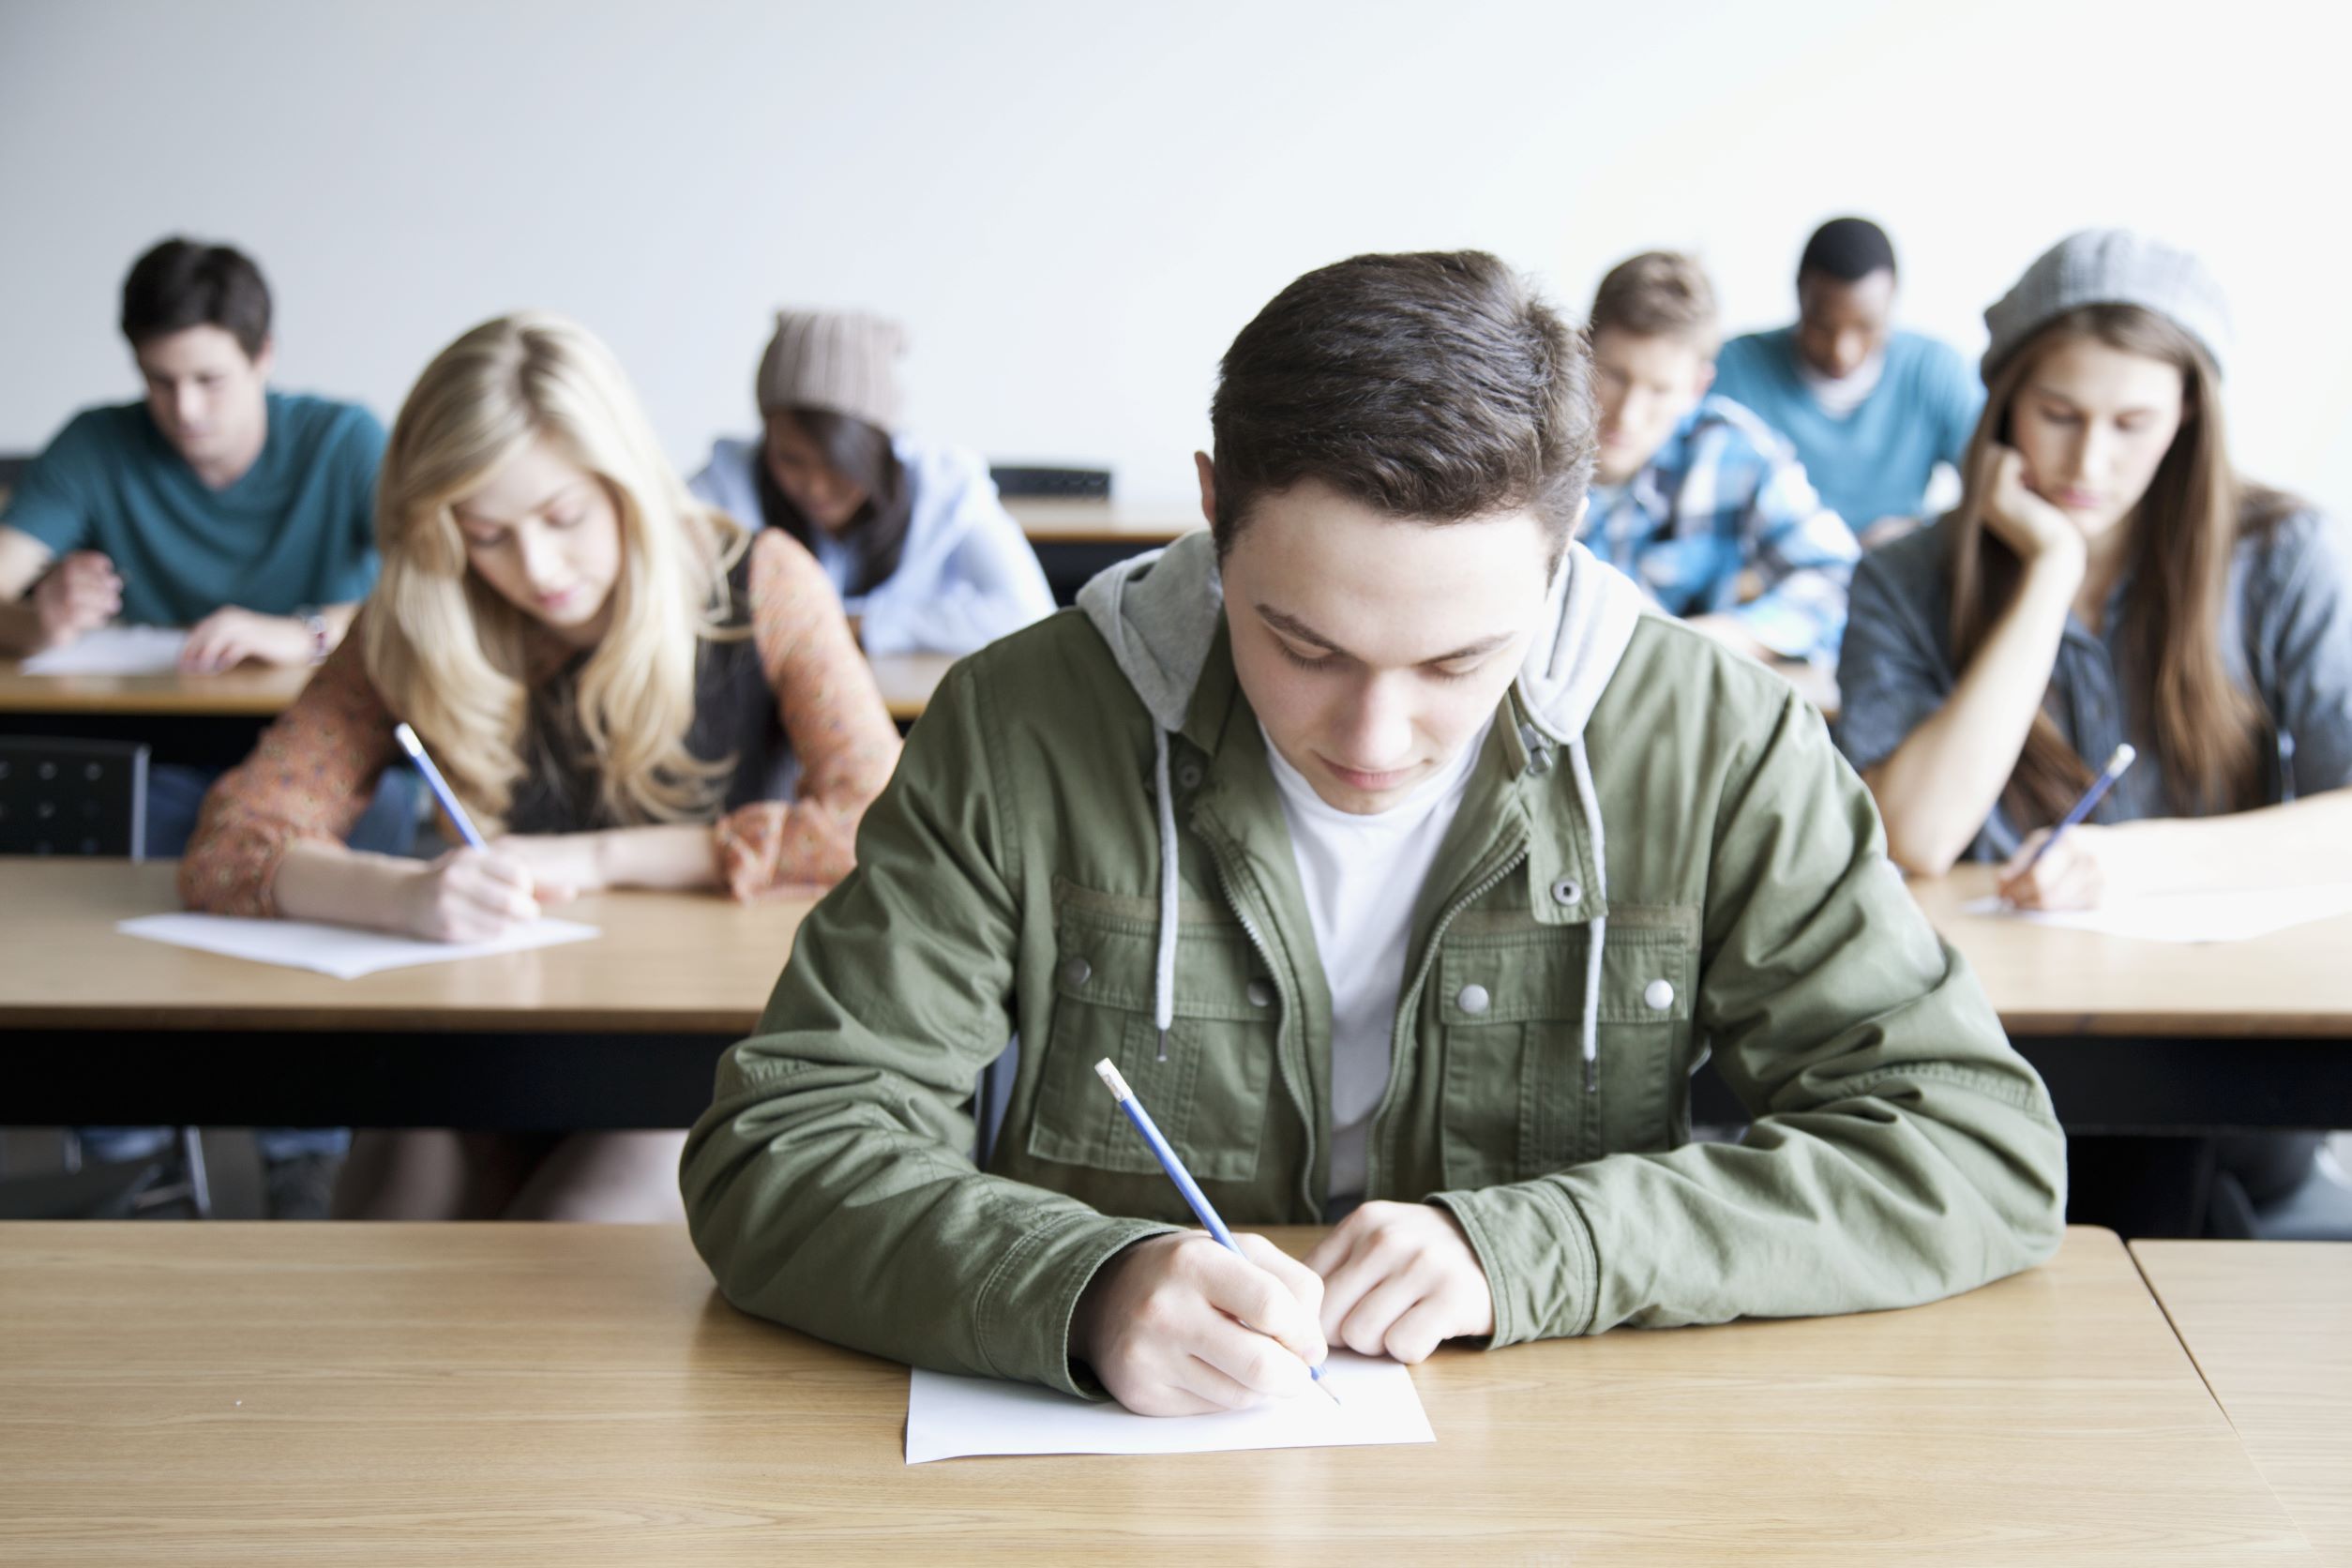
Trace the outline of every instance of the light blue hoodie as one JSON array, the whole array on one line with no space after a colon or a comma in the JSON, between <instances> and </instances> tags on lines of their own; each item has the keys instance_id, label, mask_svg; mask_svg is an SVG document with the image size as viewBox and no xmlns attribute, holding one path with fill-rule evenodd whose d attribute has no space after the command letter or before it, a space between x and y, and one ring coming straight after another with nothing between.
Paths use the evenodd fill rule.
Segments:
<instances>
[{"instance_id":1,"label":"light blue hoodie","mask_svg":"<svg viewBox=\"0 0 2352 1568\"><path fill-rule=\"evenodd\" d=\"M851 615L861 618L861 641L869 655L933 652L964 655L1050 614L1055 608L1046 578L1023 533L1003 505L983 460L962 448L931 445L903 434L893 436L893 448L912 488L912 508L898 567L884 582L862 597L849 592L866 569L864 549L817 531L812 548ZM755 528L763 523L758 482L759 441L722 439L689 487L697 497Z\"/></svg>"}]
</instances>

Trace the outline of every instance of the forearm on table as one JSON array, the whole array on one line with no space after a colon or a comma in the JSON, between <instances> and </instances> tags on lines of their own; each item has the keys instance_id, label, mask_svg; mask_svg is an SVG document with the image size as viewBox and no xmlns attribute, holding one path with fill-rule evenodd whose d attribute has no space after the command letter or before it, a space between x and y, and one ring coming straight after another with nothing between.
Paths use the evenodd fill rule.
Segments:
<instances>
[{"instance_id":1,"label":"forearm on table","mask_svg":"<svg viewBox=\"0 0 2352 1568\"><path fill-rule=\"evenodd\" d=\"M2284 805L2217 817L2146 820L2117 829L2131 836L2143 872L2133 884L2146 893L2169 893L2352 882L2352 787L2344 787Z\"/></svg>"},{"instance_id":2,"label":"forearm on table","mask_svg":"<svg viewBox=\"0 0 2352 1568\"><path fill-rule=\"evenodd\" d=\"M339 842L306 838L290 845L280 857L271 881L271 901L281 916L390 929L400 928L399 903L406 884L426 872L427 863L352 851Z\"/></svg>"},{"instance_id":3,"label":"forearm on table","mask_svg":"<svg viewBox=\"0 0 2352 1568\"><path fill-rule=\"evenodd\" d=\"M597 870L597 881L602 886L681 890L716 888L720 881L712 830L707 824L646 825L586 834Z\"/></svg>"},{"instance_id":4,"label":"forearm on table","mask_svg":"<svg viewBox=\"0 0 2352 1568\"><path fill-rule=\"evenodd\" d=\"M1864 776L1885 822L1890 854L1899 865L1915 873L1939 874L1960 858L1998 805L2046 693L2073 590L2060 575L2029 573L1941 707Z\"/></svg>"}]
</instances>

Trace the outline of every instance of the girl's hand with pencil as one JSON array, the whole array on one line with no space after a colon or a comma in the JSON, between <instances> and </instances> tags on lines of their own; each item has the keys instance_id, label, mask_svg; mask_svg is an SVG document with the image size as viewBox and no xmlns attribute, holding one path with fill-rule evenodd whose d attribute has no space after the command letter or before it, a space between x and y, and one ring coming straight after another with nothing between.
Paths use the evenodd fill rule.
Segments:
<instances>
[{"instance_id":1,"label":"girl's hand with pencil","mask_svg":"<svg viewBox=\"0 0 2352 1568\"><path fill-rule=\"evenodd\" d=\"M1419 1364L1446 1339L1494 1334L1492 1290L1476 1254L1452 1213L1433 1204L1370 1201L1360 1206L1319 1243L1305 1261L1324 1281L1320 1322L1328 1339L1364 1355L1386 1355L1406 1364Z\"/></svg>"},{"instance_id":2,"label":"girl's hand with pencil","mask_svg":"<svg viewBox=\"0 0 2352 1568\"><path fill-rule=\"evenodd\" d=\"M1122 1250L1103 1265L1079 1299L1071 1325L1070 1347L1122 1405L1139 1415L1186 1415L1245 1408L1313 1391L1309 1368L1320 1364L1328 1352L1317 1318L1322 1296L1322 1279L1259 1235L1238 1234L1239 1257L1202 1230L1150 1238Z\"/></svg>"},{"instance_id":3,"label":"girl's hand with pencil","mask_svg":"<svg viewBox=\"0 0 2352 1568\"><path fill-rule=\"evenodd\" d=\"M2034 858L2051 836L2047 829L2034 831L2000 870L1997 892L2005 901L2017 910L2051 912L2096 908L2113 896L2103 843L2112 829L2080 824L2063 835L2037 862Z\"/></svg>"},{"instance_id":4,"label":"girl's hand with pencil","mask_svg":"<svg viewBox=\"0 0 2352 1568\"><path fill-rule=\"evenodd\" d=\"M540 917L542 903L560 901L569 890L539 885L522 861L496 851L460 847L444 854L403 882L399 927L426 940L452 942L487 942Z\"/></svg>"}]
</instances>

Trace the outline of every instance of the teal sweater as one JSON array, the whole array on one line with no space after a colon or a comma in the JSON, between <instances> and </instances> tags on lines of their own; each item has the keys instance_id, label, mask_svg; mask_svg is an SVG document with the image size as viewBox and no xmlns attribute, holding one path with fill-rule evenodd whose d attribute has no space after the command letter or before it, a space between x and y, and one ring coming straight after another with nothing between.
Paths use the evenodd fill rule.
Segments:
<instances>
[{"instance_id":1,"label":"teal sweater","mask_svg":"<svg viewBox=\"0 0 2352 1568\"><path fill-rule=\"evenodd\" d=\"M1884 374L1866 400L1844 418L1832 418L1822 408L1798 373L1792 327L1732 339L1720 353L1713 390L1749 408L1791 443L1823 502L1859 534L1882 517L1920 517L1929 478L1938 460L1958 465L1974 428L1984 396L1977 377L1954 350L1934 339L1900 331L1889 339Z\"/></svg>"}]
</instances>

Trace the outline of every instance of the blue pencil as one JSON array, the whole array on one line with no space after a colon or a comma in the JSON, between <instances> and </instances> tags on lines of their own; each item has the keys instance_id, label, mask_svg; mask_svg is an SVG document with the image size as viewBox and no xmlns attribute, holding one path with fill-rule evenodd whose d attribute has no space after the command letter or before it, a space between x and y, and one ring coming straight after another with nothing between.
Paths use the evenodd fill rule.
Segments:
<instances>
[{"instance_id":1,"label":"blue pencil","mask_svg":"<svg viewBox=\"0 0 2352 1568\"><path fill-rule=\"evenodd\" d=\"M422 775L455 826L469 847L478 850L487 849L486 841L473 824L452 791L424 748L420 740L409 724L404 721L396 724L395 734L398 742Z\"/></svg>"},{"instance_id":2,"label":"blue pencil","mask_svg":"<svg viewBox=\"0 0 2352 1568\"><path fill-rule=\"evenodd\" d=\"M2065 832L2084 820L2135 760L2136 752L2131 745L2118 745L2103 770L2020 870L2019 876L2033 868Z\"/></svg>"},{"instance_id":3,"label":"blue pencil","mask_svg":"<svg viewBox=\"0 0 2352 1568\"><path fill-rule=\"evenodd\" d=\"M1237 1242L1109 1058L1099 1060L1096 1071L1185 1199L1199 1220L1214 1240L1238 1256L1243 1256ZM1338 1396L1322 1381L1320 1367L1310 1367L1310 1375L1336 1405Z\"/></svg>"}]
</instances>

